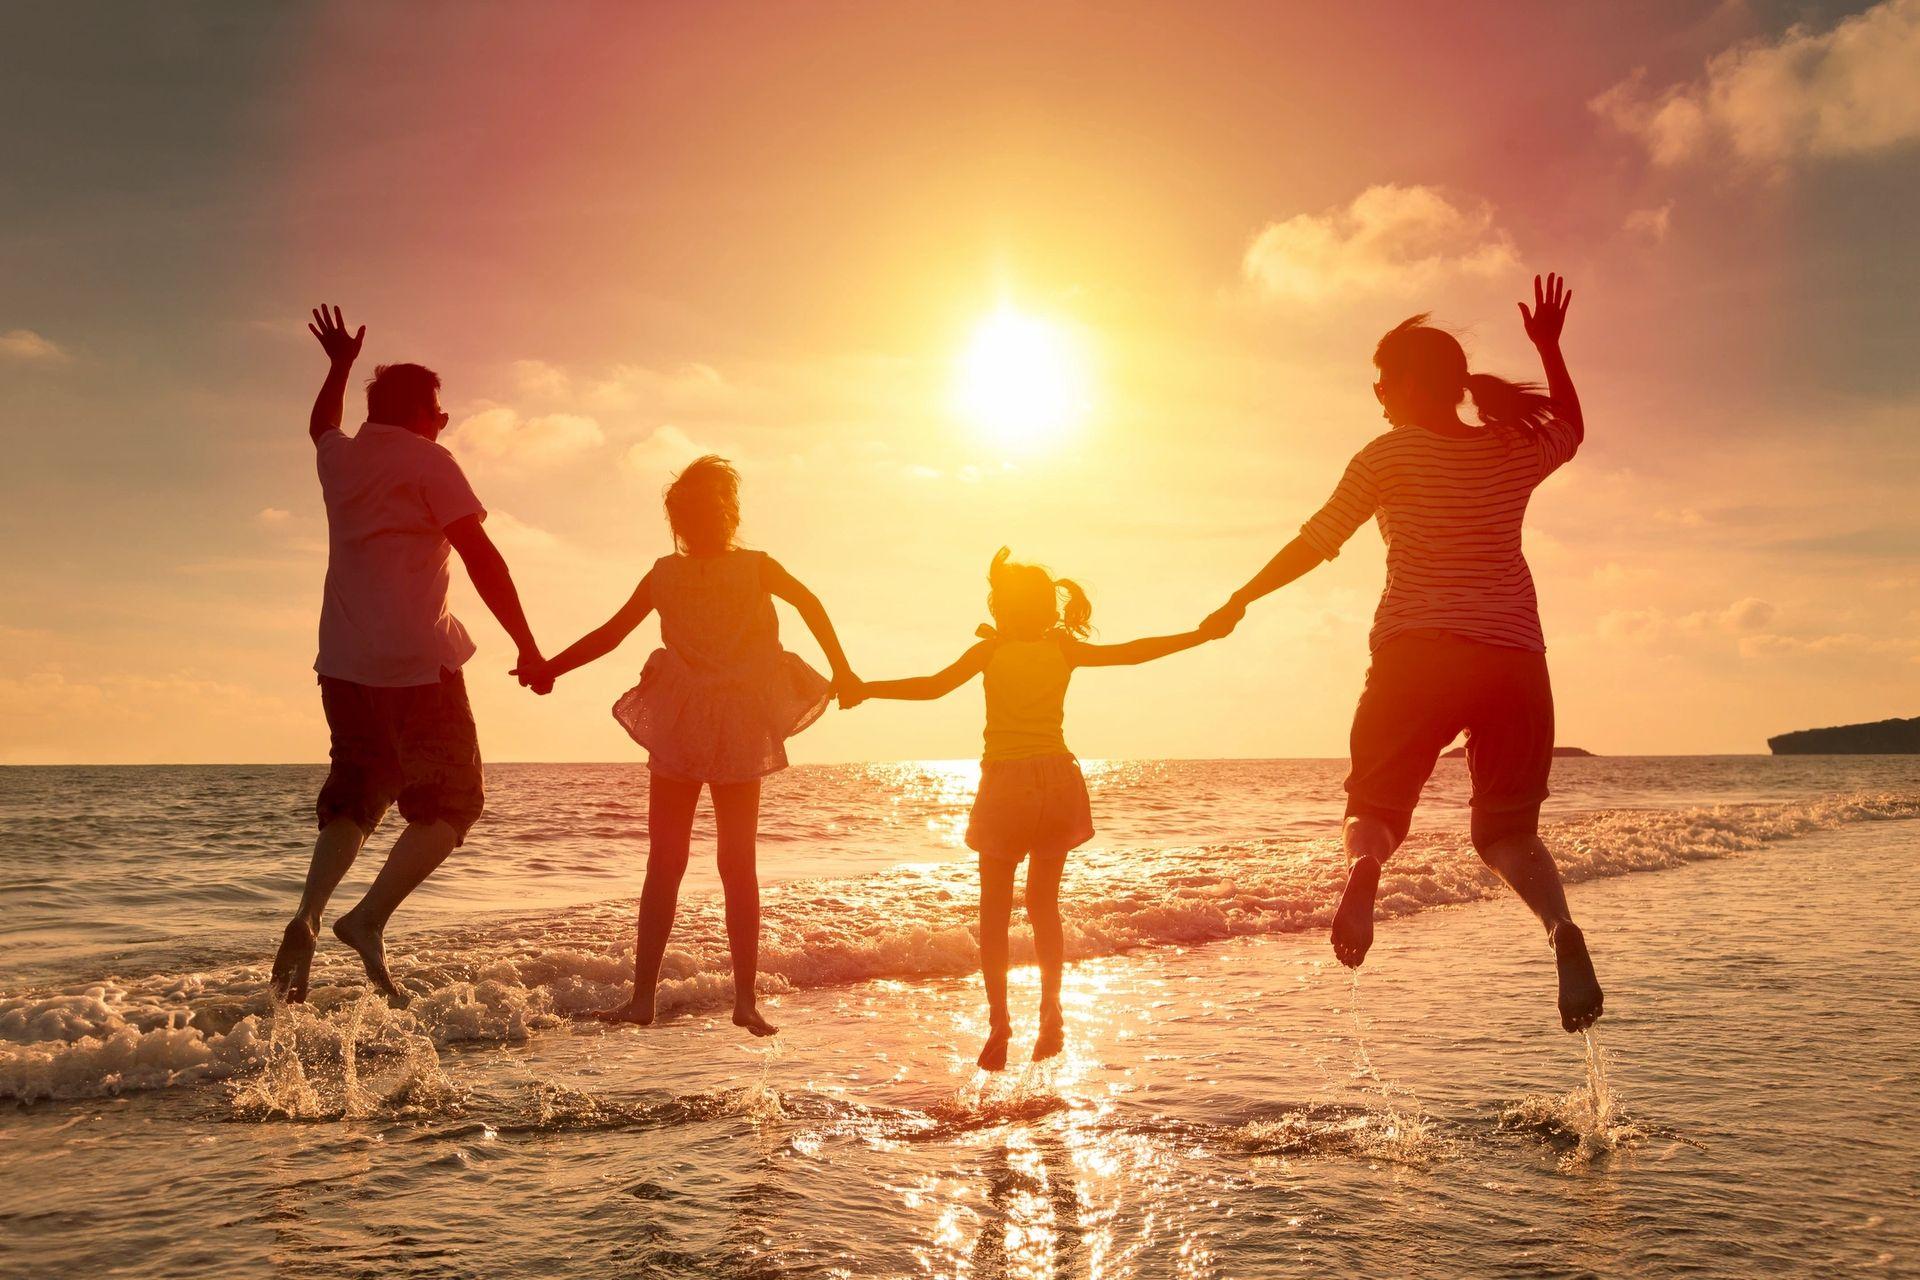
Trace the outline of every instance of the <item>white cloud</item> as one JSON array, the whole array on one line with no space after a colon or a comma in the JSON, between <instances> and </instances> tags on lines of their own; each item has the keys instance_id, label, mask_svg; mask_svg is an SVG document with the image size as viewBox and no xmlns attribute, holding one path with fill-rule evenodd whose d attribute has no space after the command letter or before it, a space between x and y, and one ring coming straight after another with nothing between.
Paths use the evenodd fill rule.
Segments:
<instances>
[{"instance_id":1,"label":"white cloud","mask_svg":"<svg viewBox=\"0 0 1920 1280\"><path fill-rule=\"evenodd\" d=\"M511 370L516 384L521 391L531 395L558 396L564 395L570 387L570 379L566 371L548 362L528 359L511 362Z\"/></svg>"},{"instance_id":2,"label":"white cloud","mask_svg":"<svg viewBox=\"0 0 1920 1280\"><path fill-rule=\"evenodd\" d=\"M507 550L522 554L552 551L562 547L562 540L550 531L528 524L507 512L495 509L488 513L486 528L494 541Z\"/></svg>"},{"instance_id":3,"label":"white cloud","mask_svg":"<svg viewBox=\"0 0 1920 1280\"><path fill-rule=\"evenodd\" d=\"M487 460L508 460L522 465L541 466L562 462L599 446L606 438L595 418L561 412L524 420L511 407L494 405L468 416L448 433L446 443L458 453Z\"/></svg>"},{"instance_id":4,"label":"white cloud","mask_svg":"<svg viewBox=\"0 0 1920 1280\"><path fill-rule=\"evenodd\" d=\"M39 363L64 363L72 357L59 345L30 329L13 329L0 334L0 356L23 361Z\"/></svg>"},{"instance_id":5,"label":"white cloud","mask_svg":"<svg viewBox=\"0 0 1920 1280\"><path fill-rule=\"evenodd\" d=\"M1629 233L1643 236L1657 243L1665 241L1669 233L1673 205L1671 201L1661 206L1631 211L1624 220L1624 229Z\"/></svg>"},{"instance_id":6,"label":"white cloud","mask_svg":"<svg viewBox=\"0 0 1920 1280\"><path fill-rule=\"evenodd\" d=\"M646 438L630 446L623 457L623 465L637 479L653 484L664 486L672 476L696 458L709 453L725 453L720 449L707 447L696 443L687 433L675 426L662 425Z\"/></svg>"},{"instance_id":7,"label":"white cloud","mask_svg":"<svg viewBox=\"0 0 1920 1280\"><path fill-rule=\"evenodd\" d=\"M671 370L661 370L635 365L619 365L589 384L584 396L588 406L601 411L647 407L669 412L707 411L722 406L734 397L734 390L713 366L697 363L690 363Z\"/></svg>"},{"instance_id":8,"label":"white cloud","mask_svg":"<svg viewBox=\"0 0 1920 1280\"><path fill-rule=\"evenodd\" d=\"M280 528L285 526L292 518L291 512L285 509L273 507L267 507L259 511L255 518L256 522L266 528Z\"/></svg>"},{"instance_id":9,"label":"white cloud","mask_svg":"<svg viewBox=\"0 0 1920 1280\"><path fill-rule=\"evenodd\" d=\"M1266 225L1253 239L1242 262L1244 277L1268 294L1311 301L1344 291L1414 291L1448 275L1493 276L1514 270L1519 260L1510 236L1495 224L1490 205L1457 206L1435 187L1379 185L1364 190L1348 204L1317 215L1302 214Z\"/></svg>"},{"instance_id":10,"label":"white cloud","mask_svg":"<svg viewBox=\"0 0 1920 1280\"><path fill-rule=\"evenodd\" d=\"M1747 42L1713 56L1700 80L1650 92L1641 72L1590 100L1591 110L1643 143L1656 164L1673 166L1724 153L1747 165L1773 169L1793 159L1862 154L1920 140L1920 0L1887 0L1822 32L1797 24L1776 40Z\"/></svg>"}]
</instances>

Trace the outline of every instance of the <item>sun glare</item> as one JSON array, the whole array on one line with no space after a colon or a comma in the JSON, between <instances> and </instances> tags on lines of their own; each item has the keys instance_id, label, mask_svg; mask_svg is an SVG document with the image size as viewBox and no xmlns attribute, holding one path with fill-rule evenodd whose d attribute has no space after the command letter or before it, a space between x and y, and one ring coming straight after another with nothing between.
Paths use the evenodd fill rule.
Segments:
<instances>
[{"instance_id":1,"label":"sun glare","mask_svg":"<svg viewBox=\"0 0 1920 1280\"><path fill-rule=\"evenodd\" d=\"M1006 447L1031 449L1058 437L1077 421L1087 406L1086 381L1081 355L1069 333L1057 324L1004 306L980 323L960 362L956 399L961 416Z\"/></svg>"}]
</instances>

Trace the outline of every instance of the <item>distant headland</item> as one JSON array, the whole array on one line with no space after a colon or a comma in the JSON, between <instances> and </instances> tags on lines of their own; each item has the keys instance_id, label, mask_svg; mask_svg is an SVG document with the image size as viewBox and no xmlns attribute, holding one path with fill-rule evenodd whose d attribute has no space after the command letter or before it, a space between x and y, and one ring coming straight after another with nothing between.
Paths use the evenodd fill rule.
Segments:
<instances>
[{"instance_id":1,"label":"distant headland","mask_svg":"<svg viewBox=\"0 0 1920 1280\"><path fill-rule=\"evenodd\" d=\"M1776 755L1818 754L1920 754L1920 717L1916 717L1788 732L1768 739L1769 749Z\"/></svg>"},{"instance_id":2,"label":"distant headland","mask_svg":"<svg viewBox=\"0 0 1920 1280\"><path fill-rule=\"evenodd\" d=\"M1593 758L1596 754L1580 747L1557 746L1552 749L1552 755L1556 758ZM1465 758L1467 749L1463 746L1454 748L1444 753L1443 758Z\"/></svg>"}]
</instances>

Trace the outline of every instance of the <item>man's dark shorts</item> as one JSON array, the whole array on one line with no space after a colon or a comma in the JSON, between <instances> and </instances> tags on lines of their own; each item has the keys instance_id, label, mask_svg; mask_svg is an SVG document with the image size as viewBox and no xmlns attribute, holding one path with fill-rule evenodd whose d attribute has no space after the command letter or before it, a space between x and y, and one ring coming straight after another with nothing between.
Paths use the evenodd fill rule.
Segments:
<instances>
[{"instance_id":1,"label":"man's dark shorts","mask_svg":"<svg viewBox=\"0 0 1920 1280\"><path fill-rule=\"evenodd\" d=\"M1352 769L1346 783L1348 814L1378 817L1403 839L1422 790L1443 750L1464 730L1477 845L1537 830L1541 802L1547 797L1554 736L1554 708L1544 653L1483 643L1436 631L1421 631L1395 636L1374 653L1351 731Z\"/></svg>"},{"instance_id":2,"label":"man's dark shorts","mask_svg":"<svg viewBox=\"0 0 1920 1280\"><path fill-rule=\"evenodd\" d=\"M350 818L370 836L394 800L408 823L444 821L454 828L458 845L483 810L484 794L477 736L461 672L444 669L439 683L404 687L372 687L324 676L319 677L322 702L331 735L331 769L318 797L317 814L321 828L340 816Z\"/></svg>"}]
</instances>

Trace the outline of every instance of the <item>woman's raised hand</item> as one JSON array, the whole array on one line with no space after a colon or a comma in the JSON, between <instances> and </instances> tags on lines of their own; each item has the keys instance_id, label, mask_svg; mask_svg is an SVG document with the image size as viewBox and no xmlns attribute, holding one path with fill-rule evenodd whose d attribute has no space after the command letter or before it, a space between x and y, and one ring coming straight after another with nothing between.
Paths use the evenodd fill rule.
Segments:
<instances>
[{"instance_id":1,"label":"woman's raised hand","mask_svg":"<svg viewBox=\"0 0 1920 1280\"><path fill-rule=\"evenodd\" d=\"M1530 311L1524 302L1518 303L1526 333L1537 347L1557 346L1561 334L1572 293L1563 278L1551 273L1543 281L1539 275L1534 278L1534 308Z\"/></svg>"}]
</instances>

